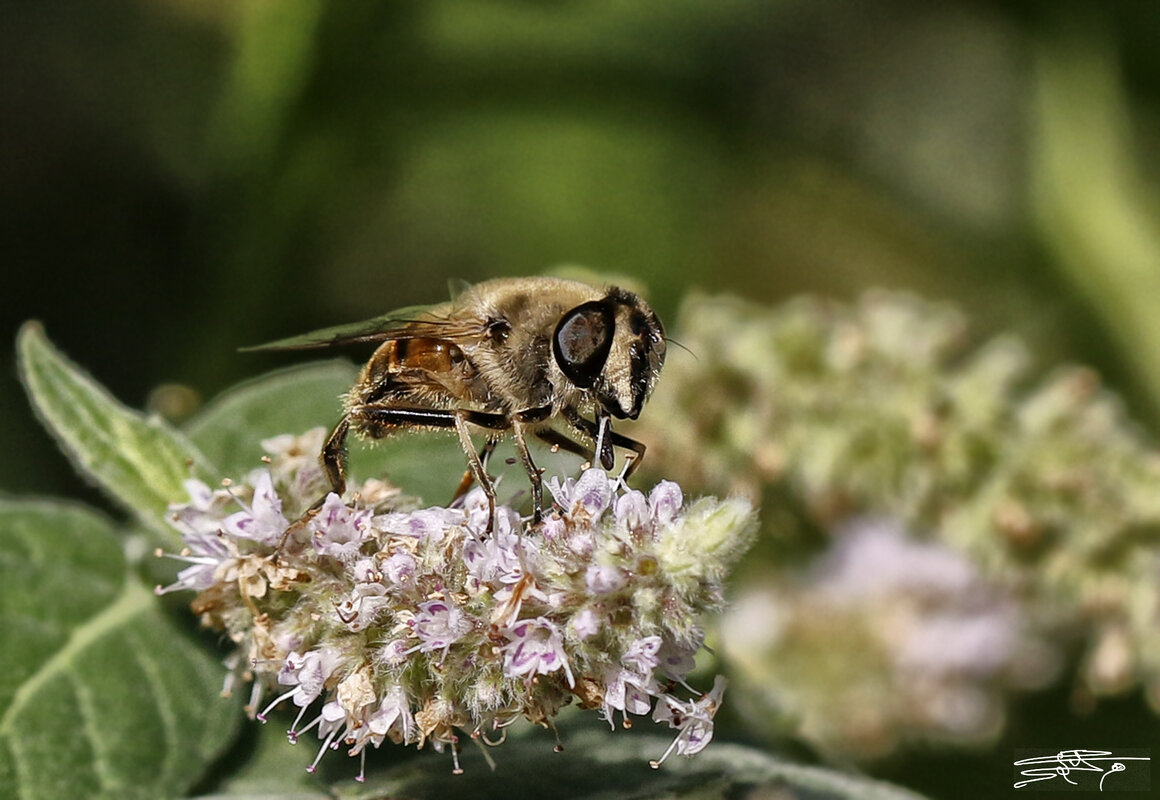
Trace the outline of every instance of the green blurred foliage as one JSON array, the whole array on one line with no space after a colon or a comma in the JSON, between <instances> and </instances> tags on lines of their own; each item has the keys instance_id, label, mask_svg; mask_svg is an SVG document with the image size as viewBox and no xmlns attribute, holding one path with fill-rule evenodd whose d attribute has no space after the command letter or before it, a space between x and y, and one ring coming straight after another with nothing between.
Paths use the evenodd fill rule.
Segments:
<instances>
[{"instance_id":1,"label":"green blurred foliage","mask_svg":"<svg viewBox=\"0 0 1160 800\"><path fill-rule=\"evenodd\" d=\"M905 286L977 307L990 325L1025 327L1047 344L1109 366L1134 387L1149 384L1110 340L1126 340L1103 303L1123 301L1078 276L1105 272L1091 263L1118 253L1095 251L1067 270L1076 225L1051 213L1052 199L1077 201L1080 165L1100 167L1122 217L1143 214L1154 199L1139 187L1156 158L1147 134L1155 99L1154 16L1145 4L919 3L889 0L858 4L752 0L655 2L409 2L333 4L301 0L196 3L189 0L64 1L50 4L8 3L0 42L6 79L0 91L3 251L10 275L5 330L32 315L45 320L53 337L133 401L162 380L179 380L211 393L265 365L232 354L236 345L442 296L446 279L534 273L563 262L634 274L646 283L664 312L692 285L771 299L802 290L847 296L869 285Z\"/></svg>"}]
</instances>

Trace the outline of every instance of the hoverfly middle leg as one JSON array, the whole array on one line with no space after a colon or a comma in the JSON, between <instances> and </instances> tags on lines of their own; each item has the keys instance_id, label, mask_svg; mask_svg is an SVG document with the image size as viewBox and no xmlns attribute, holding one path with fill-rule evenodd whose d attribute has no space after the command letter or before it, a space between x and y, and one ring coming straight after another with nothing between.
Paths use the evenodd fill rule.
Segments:
<instances>
[{"instance_id":1,"label":"hoverfly middle leg","mask_svg":"<svg viewBox=\"0 0 1160 800\"><path fill-rule=\"evenodd\" d=\"M600 464L607 470L612 469L614 461L613 446L631 451L632 455L626 455L626 461L620 479L627 480L639 466L647 449L644 443L618 433L611 429L610 420L606 417L600 417L598 422L593 422L583 417L574 409L564 409L563 416L576 431L592 438L601 451L599 457Z\"/></svg>"},{"instance_id":2,"label":"hoverfly middle leg","mask_svg":"<svg viewBox=\"0 0 1160 800\"><path fill-rule=\"evenodd\" d=\"M601 467L606 470L611 470L614 464L614 458L613 445L618 443L617 438L624 439L611 430L611 420L605 415L599 416L599 422L595 423L585 418L574 408L564 408L563 414L568 423L578 432L592 439L594 446L594 453Z\"/></svg>"}]
</instances>

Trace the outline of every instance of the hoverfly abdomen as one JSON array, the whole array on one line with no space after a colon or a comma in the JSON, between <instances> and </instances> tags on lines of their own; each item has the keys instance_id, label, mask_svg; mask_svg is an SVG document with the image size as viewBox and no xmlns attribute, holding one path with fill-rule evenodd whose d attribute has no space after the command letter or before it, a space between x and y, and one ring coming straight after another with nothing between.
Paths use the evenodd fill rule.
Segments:
<instances>
[{"instance_id":1,"label":"hoverfly abdomen","mask_svg":"<svg viewBox=\"0 0 1160 800\"><path fill-rule=\"evenodd\" d=\"M400 339L389 342L384 346L388 351L389 367L391 371L399 371L405 369L417 369L435 373L450 371L463 363L464 359L463 351L455 344L446 340L429 338L417 338L413 339Z\"/></svg>"}]
</instances>

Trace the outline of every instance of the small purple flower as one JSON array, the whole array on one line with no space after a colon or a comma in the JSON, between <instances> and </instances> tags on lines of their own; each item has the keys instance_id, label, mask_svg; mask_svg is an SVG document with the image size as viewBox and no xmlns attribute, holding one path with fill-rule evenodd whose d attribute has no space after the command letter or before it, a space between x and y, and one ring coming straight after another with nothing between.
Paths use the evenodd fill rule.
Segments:
<instances>
[{"instance_id":1,"label":"small purple flower","mask_svg":"<svg viewBox=\"0 0 1160 800\"><path fill-rule=\"evenodd\" d=\"M587 590L592 594L605 595L618 591L624 587L627 579L623 571L618 567L610 565L590 565L585 572L585 582Z\"/></svg>"},{"instance_id":2,"label":"small purple flower","mask_svg":"<svg viewBox=\"0 0 1160 800\"><path fill-rule=\"evenodd\" d=\"M566 541L567 548L575 555L585 558L590 557L596 546L596 540L590 530L582 528L578 528L571 532Z\"/></svg>"},{"instance_id":3,"label":"small purple flower","mask_svg":"<svg viewBox=\"0 0 1160 800\"><path fill-rule=\"evenodd\" d=\"M201 591L208 588L214 584L219 566L230 557L227 549L224 544L219 541L220 548L215 553L198 556L177 556L182 560L189 562L192 565L179 571L175 583L158 590L158 593L163 594L176 589L191 589L197 591Z\"/></svg>"},{"instance_id":4,"label":"small purple flower","mask_svg":"<svg viewBox=\"0 0 1160 800\"><path fill-rule=\"evenodd\" d=\"M659 662L658 666L666 677L679 682L683 682L687 674L695 668L695 653L701 646L691 649L684 648L672 643L664 642L657 654Z\"/></svg>"},{"instance_id":5,"label":"small purple flower","mask_svg":"<svg viewBox=\"0 0 1160 800\"><path fill-rule=\"evenodd\" d=\"M459 524L465 524L475 537L484 538L488 531L488 515L491 509L486 495L481 488L477 487L464 496L462 512L466 518L459 520ZM507 506L496 506L495 511L495 518L490 535L517 535L522 526L519 514Z\"/></svg>"},{"instance_id":6,"label":"small purple flower","mask_svg":"<svg viewBox=\"0 0 1160 800\"><path fill-rule=\"evenodd\" d=\"M217 538L222 522L220 513L215 513L215 502L224 499L233 501L225 492L214 492L204 482L194 479L188 479L182 483L190 498L190 503L170 504L168 518L171 525L181 534L187 545L193 545L193 540L212 538Z\"/></svg>"},{"instance_id":7,"label":"small purple flower","mask_svg":"<svg viewBox=\"0 0 1160 800\"><path fill-rule=\"evenodd\" d=\"M222 521L221 526L230 535L268 545L276 544L280 540L289 524L282 512L282 501L275 492L269 470L260 470L254 485L254 491L250 506L242 511L232 514Z\"/></svg>"},{"instance_id":8,"label":"small purple flower","mask_svg":"<svg viewBox=\"0 0 1160 800\"><path fill-rule=\"evenodd\" d=\"M600 619L593 609L589 608L584 608L574 615L570 623L571 630L576 637L582 641L596 634L600 628Z\"/></svg>"},{"instance_id":9,"label":"small purple flower","mask_svg":"<svg viewBox=\"0 0 1160 800\"><path fill-rule=\"evenodd\" d=\"M395 512L374 516L373 523L375 527L387 533L412 537L437 544L442 540L445 533L452 525L463 523L463 514L459 510L436 507L407 512Z\"/></svg>"},{"instance_id":10,"label":"small purple flower","mask_svg":"<svg viewBox=\"0 0 1160 800\"><path fill-rule=\"evenodd\" d=\"M727 683L723 676L717 675L712 690L694 701L681 701L667 694L660 696L653 717L656 722L667 722L673 728L679 729L678 735L660 759L649 764L657 769L673 751L680 755L692 756L706 747L713 737L713 717L720 706Z\"/></svg>"},{"instance_id":11,"label":"small purple flower","mask_svg":"<svg viewBox=\"0 0 1160 800\"><path fill-rule=\"evenodd\" d=\"M567 478L561 481L559 477L553 476L547 481L545 485L557 506L561 509L566 511L570 507L571 503L572 490L575 485L575 479L571 478Z\"/></svg>"},{"instance_id":12,"label":"small purple flower","mask_svg":"<svg viewBox=\"0 0 1160 800\"><path fill-rule=\"evenodd\" d=\"M657 527L667 525L674 521L679 513L683 502L683 494L679 485L671 481L661 481L654 487L649 496L649 506Z\"/></svg>"},{"instance_id":13,"label":"small purple flower","mask_svg":"<svg viewBox=\"0 0 1160 800\"><path fill-rule=\"evenodd\" d=\"M415 588L418 565L415 559L411 554L404 551L397 551L382 562L382 571L390 587L395 590Z\"/></svg>"},{"instance_id":14,"label":"small purple flower","mask_svg":"<svg viewBox=\"0 0 1160 800\"><path fill-rule=\"evenodd\" d=\"M365 724L359 728L349 751L349 755L358 755L369 743L377 748L388 736L394 743L408 743L416 740L415 722L405 691L397 684L392 684L384 693L377 707L365 716Z\"/></svg>"},{"instance_id":15,"label":"small purple flower","mask_svg":"<svg viewBox=\"0 0 1160 800\"><path fill-rule=\"evenodd\" d=\"M621 661L626 667L642 675L648 675L658 666L660 662L657 654L663 644L660 636L652 635L634 641L622 656Z\"/></svg>"},{"instance_id":16,"label":"small purple flower","mask_svg":"<svg viewBox=\"0 0 1160 800\"><path fill-rule=\"evenodd\" d=\"M407 640L403 639L393 639L381 646L378 650L375 658L382 663L388 665L397 665L402 664L407 660L407 656L412 650Z\"/></svg>"},{"instance_id":17,"label":"small purple flower","mask_svg":"<svg viewBox=\"0 0 1160 800\"><path fill-rule=\"evenodd\" d=\"M575 484L572 494L570 511L574 515L582 512L594 520L600 517L612 502L616 482L601 469L593 468L584 472Z\"/></svg>"},{"instance_id":18,"label":"small purple flower","mask_svg":"<svg viewBox=\"0 0 1160 800\"><path fill-rule=\"evenodd\" d=\"M210 587L216 582L219 568L235 556L221 535L215 533L210 535L194 534L187 534L185 538L186 546L181 553L170 557L191 565L178 572L175 582L163 587L157 586L154 593L161 595L180 590L190 590L201 591Z\"/></svg>"},{"instance_id":19,"label":"small purple flower","mask_svg":"<svg viewBox=\"0 0 1160 800\"><path fill-rule=\"evenodd\" d=\"M627 530L634 531L643 529L650 523L652 514L649 507L649 503L644 494L636 490L628 490L616 499L614 507L614 517L618 525Z\"/></svg>"},{"instance_id":20,"label":"small purple flower","mask_svg":"<svg viewBox=\"0 0 1160 800\"><path fill-rule=\"evenodd\" d=\"M569 687L574 686L574 679L564 652L562 638L556 626L545 618L521 620L505 631L510 643L504 647L504 672L508 677L545 675L560 669L564 671Z\"/></svg>"},{"instance_id":21,"label":"small purple flower","mask_svg":"<svg viewBox=\"0 0 1160 800\"><path fill-rule=\"evenodd\" d=\"M511 530L505 531L498 527L489 538L468 539L463 546L463 558L469 573L480 582L492 584L500 583L507 584L516 583L522 574L521 549L524 543L530 548L534 542L521 543L521 538Z\"/></svg>"},{"instance_id":22,"label":"small purple flower","mask_svg":"<svg viewBox=\"0 0 1160 800\"><path fill-rule=\"evenodd\" d=\"M326 682L339 662L337 654L329 650L313 650L295 660L296 653L291 653L278 677L278 682L287 685L298 684L293 697L294 704L302 708L314 701L322 691Z\"/></svg>"},{"instance_id":23,"label":"small purple flower","mask_svg":"<svg viewBox=\"0 0 1160 800\"><path fill-rule=\"evenodd\" d=\"M548 482L548 487L557 504L571 516L582 516L590 520L597 520L612 502L617 482L600 469L592 468L587 470L577 480L567 479L562 483L555 477Z\"/></svg>"},{"instance_id":24,"label":"small purple flower","mask_svg":"<svg viewBox=\"0 0 1160 800\"><path fill-rule=\"evenodd\" d=\"M559 513L553 512L545 516L541 524L540 533L544 540L549 541L553 541L561 539L567 532L567 524L563 518Z\"/></svg>"},{"instance_id":25,"label":"small purple flower","mask_svg":"<svg viewBox=\"0 0 1160 800\"><path fill-rule=\"evenodd\" d=\"M348 569L349 574L354 580L356 584L378 583L382 581L383 577L383 573L379 570L378 566L373 558L361 558L354 562Z\"/></svg>"},{"instance_id":26,"label":"small purple flower","mask_svg":"<svg viewBox=\"0 0 1160 800\"><path fill-rule=\"evenodd\" d=\"M278 684L295 687L276 698L262 711L256 715L259 720L264 722L268 713L284 700L289 699L304 712L306 708L318 698L325 686L326 681L333 673L339 662L338 654L328 648L304 653L292 652L287 655L277 675ZM300 711L298 719L303 715Z\"/></svg>"},{"instance_id":27,"label":"small purple flower","mask_svg":"<svg viewBox=\"0 0 1160 800\"><path fill-rule=\"evenodd\" d=\"M341 621L351 631L363 630L374 623L380 613L390 607L390 599L386 597L387 588L380 583L360 583L353 588L349 597L336 607L336 611Z\"/></svg>"},{"instance_id":28,"label":"small purple flower","mask_svg":"<svg viewBox=\"0 0 1160 800\"><path fill-rule=\"evenodd\" d=\"M412 649L421 652L428 652L443 650L445 654L451 645L469 631L472 625L470 620L458 606L441 600L430 600L419 604L419 610L414 619L413 632L419 638L421 643Z\"/></svg>"},{"instance_id":29,"label":"small purple flower","mask_svg":"<svg viewBox=\"0 0 1160 800\"><path fill-rule=\"evenodd\" d=\"M611 727L615 728L614 712L619 711L627 718L628 714L642 715L648 713L651 706L651 696L658 690L654 679L630 669L610 669L604 676L605 687L603 709L603 716L609 722Z\"/></svg>"},{"instance_id":30,"label":"small purple flower","mask_svg":"<svg viewBox=\"0 0 1160 800\"><path fill-rule=\"evenodd\" d=\"M317 551L349 564L357 558L362 545L369 535L371 513L364 510L351 510L336 493L331 492L327 496L317 514L309 521L309 528L314 534L313 541Z\"/></svg>"}]
</instances>

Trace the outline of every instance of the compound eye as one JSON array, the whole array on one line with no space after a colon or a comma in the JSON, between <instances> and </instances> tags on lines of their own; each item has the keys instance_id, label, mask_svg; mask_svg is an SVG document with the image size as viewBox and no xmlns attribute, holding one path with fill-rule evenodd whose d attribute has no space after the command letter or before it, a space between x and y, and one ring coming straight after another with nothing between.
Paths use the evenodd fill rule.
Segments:
<instances>
[{"instance_id":1,"label":"compound eye","mask_svg":"<svg viewBox=\"0 0 1160 800\"><path fill-rule=\"evenodd\" d=\"M604 368L612 345L615 321L611 304L599 301L593 301L579 306L566 313L557 326L553 341L553 349L556 361L567 378L580 388L591 388L596 382Z\"/></svg>"}]
</instances>

